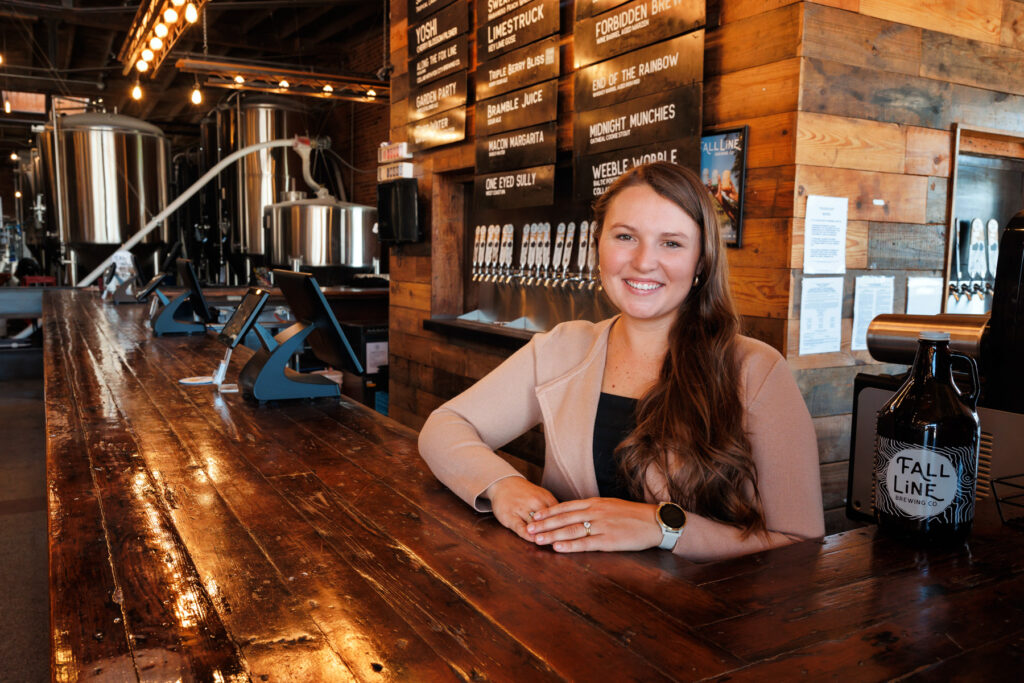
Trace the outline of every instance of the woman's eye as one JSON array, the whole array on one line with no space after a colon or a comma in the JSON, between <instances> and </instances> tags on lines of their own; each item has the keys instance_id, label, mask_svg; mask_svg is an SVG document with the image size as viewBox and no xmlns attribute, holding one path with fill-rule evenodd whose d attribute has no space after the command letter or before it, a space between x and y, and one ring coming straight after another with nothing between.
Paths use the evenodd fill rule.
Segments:
<instances>
[{"instance_id":1,"label":"woman's eye","mask_svg":"<svg viewBox=\"0 0 1024 683\"><path fill-rule=\"evenodd\" d=\"M668 241L663 244L668 247L673 248L677 248L681 246L681 244L677 242L673 241Z\"/></svg>"},{"instance_id":2,"label":"woman's eye","mask_svg":"<svg viewBox=\"0 0 1024 683\"><path fill-rule=\"evenodd\" d=\"M631 235L625 233L621 233L617 235L616 234L615 239L618 240L624 241L633 239Z\"/></svg>"}]
</instances>

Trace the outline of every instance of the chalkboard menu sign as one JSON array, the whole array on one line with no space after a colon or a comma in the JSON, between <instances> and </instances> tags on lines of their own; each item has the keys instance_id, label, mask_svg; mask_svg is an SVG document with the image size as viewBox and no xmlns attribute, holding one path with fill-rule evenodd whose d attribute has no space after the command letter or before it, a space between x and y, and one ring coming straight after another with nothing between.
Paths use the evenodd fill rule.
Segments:
<instances>
[{"instance_id":1,"label":"chalkboard menu sign","mask_svg":"<svg viewBox=\"0 0 1024 683\"><path fill-rule=\"evenodd\" d=\"M607 12L579 22L575 27L574 44L575 64L577 68L622 54L643 46L702 27L705 21L705 0L634 0Z\"/></svg>"},{"instance_id":2,"label":"chalkboard menu sign","mask_svg":"<svg viewBox=\"0 0 1024 683\"><path fill-rule=\"evenodd\" d=\"M638 97L664 91L679 86L703 81L703 67L704 30L702 29L581 69L576 73L574 106L578 110L586 110L604 107Z\"/></svg>"},{"instance_id":3,"label":"chalkboard menu sign","mask_svg":"<svg viewBox=\"0 0 1024 683\"><path fill-rule=\"evenodd\" d=\"M476 207L486 210L497 209L510 209L535 206L546 206L553 203L554 195L555 165L543 165L506 172L477 175L474 184L474 202Z\"/></svg>"},{"instance_id":4,"label":"chalkboard menu sign","mask_svg":"<svg viewBox=\"0 0 1024 683\"><path fill-rule=\"evenodd\" d=\"M476 141L476 173L486 173L555 163L557 150L556 135L556 123L552 121L532 127L520 129L487 137L478 137Z\"/></svg>"},{"instance_id":5,"label":"chalkboard menu sign","mask_svg":"<svg viewBox=\"0 0 1024 683\"><path fill-rule=\"evenodd\" d=\"M535 83L559 77L559 37L556 35L511 52L479 65L475 75L476 95L478 100L488 98Z\"/></svg>"},{"instance_id":6,"label":"chalkboard menu sign","mask_svg":"<svg viewBox=\"0 0 1024 683\"><path fill-rule=\"evenodd\" d=\"M467 69L469 61L468 56L468 35L462 35L427 52L420 56L409 60L410 86L415 87L426 83L443 76Z\"/></svg>"},{"instance_id":7,"label":"chalkboard menu sign","mask_svg":"<svg viewBox=\"0 0 1024 683\"><path fill-rule=\"evenodd\" d=\"M479 27L477 35L477 60L483 62L557 32L560 25L559 4L558 0L535 0L502 15L497 19Z\"/></svg>"},{"instance_id":8,"label":"chalkboard menu sign","mask_svg":"<svg viewBox=\"0 0 1024 683\"><path fill-rule=\"evenodd\" d=\"M465 106L461 106L408 125L408 139L414 152L465 140L465 123L466 111Z\"/></svg>"},{"instance_id":9,"label":"chalkboard menu sign","mask_svg":"<svg viewBox=\"0 0 1024 683\"><path fill-rule=\"evenodd\" d=\"M589 202L599 197L618 176L636 166L656 161L667 161L683 165L695 170L699 168L700 160L700 143L699 134L693 140L676 140L584 157L577 161L575 176L575 196L578 201Z\"/></svg>"},{"instance_id":10,"label":"chalkboard menu sign","mask_svg":"<svg viewBox=\"0 0 1024 683\"><path fill-rule=\"evenodd\" d=\"M701 124L702 84L693 84L684 87L631 100L608 107L577 113L574 137L575 152L580 155L589 155L627 147L633 147L670 139L692 138L700 134Z\"/></svg>"},{"instance_id":11,"label":"chalkboard menu sign","mask_svg":"<svg viewBox=\"0 0 1024 683\"><path fill-rule=\"evenodd\" d=\"M408 117L410 121L416 121L467 103L467 86L468 76L466 71L461 71L453 76L437 80L413 90L410 94L408 100Z\"/></svg>"},{"instance_id":12,"label":"chalkboard menu sign","mask_svg":"<svg viewBox=\"0 0 1024 683\"><path fill-rule=\"evenodd\" d=\"M410 24L414 22L418 21L432 13L452 3L455 0L409 0L408 5L408 19Z\"/></svg>"},{"instance_id":13,"label":"chalkboard menu sign","mask_svg":"<svg viewBox=\"0 0 1024 683\"><path fill-rule=\"evenodd\" d=\"M432 15L414 24L410 23L408 31L408 44L410 56L419 55L448 41L469 30L469 18L468 5L461 1L454 3Z\"/></svg>"},{"instance_id":14,"label":"chalkboard menu sign","mask_svg":"<svg viewBox=\"0 0 1024 683\"><path fill-rule=\"evenodd\" d=\"M478 135L488 135L555 120L557 116L557 80L551 80L544 83L508 93L501 96L478 102L476 106L476 129Z\"/></svg>"}]
</instances>

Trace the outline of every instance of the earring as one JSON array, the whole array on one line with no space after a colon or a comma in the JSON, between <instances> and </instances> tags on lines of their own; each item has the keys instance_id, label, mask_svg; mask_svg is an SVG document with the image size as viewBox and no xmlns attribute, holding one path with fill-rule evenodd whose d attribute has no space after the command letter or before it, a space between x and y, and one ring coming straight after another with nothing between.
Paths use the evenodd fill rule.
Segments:
<instances>
[{"instance_id":1,"label":"earring","mask_svg":"<svg viewBox=\"0 0 1024 683\"><path fill-rule=\"evenodd\" d=\"M699 274L695 276L692 287L696 287L698 286L700 282L700 278Z\"/></svg>"}]
</instances>

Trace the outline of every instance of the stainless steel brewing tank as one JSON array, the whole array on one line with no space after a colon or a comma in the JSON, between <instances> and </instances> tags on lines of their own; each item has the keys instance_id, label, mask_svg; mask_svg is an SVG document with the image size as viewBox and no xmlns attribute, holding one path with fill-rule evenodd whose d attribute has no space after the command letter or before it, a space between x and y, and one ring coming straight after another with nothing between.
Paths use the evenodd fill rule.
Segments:
<instances>
[{"instance_id":1,"label":"stainless steel brewing tank","mask_svg":"<svg viewBox=\"0 0 1024 683\"><path fill-rule=\"evenodd\" d=\"M56 141L52 126L47 124L40 143L49 188L54 192L61 187L62 195L51 200L51 216L59 215L52 210L54 201L62 201L64 224L59 227L62 240L71 244L96 244L119 245L143 228L167 203L169 167L169 143L159 128L140 120L125 116L105 113L87 113L62 117L59 122ZM170 242L165 223L145 239L150 242ZM57 182L54 158L55 145L61 152L61 182Z\"/></svg>"},{"instance_id":2,"label":"stainless steel brewing tank","mask_svg":"<svg viewBox=\"0 0 1024 683\"><path fill-rule=\"evenodd\" d=\"M306 266L345 266L353 268L370 268L379 254L378 240L371 229L376 221L376 208L362 205L336 201L332 199L301 199L269 205L264 210L269 257L273 265L291 268L298 262Z\"/></svg>"},{"instance_id":3,"label":"stainless steel brewing tank","mask_svg":"<svg viewBox=\"0 0 1024 683\"><path fill-rule=\"evenodd\" d=\"M283 192L294 189L305 190L300 157L289 148L272 148L248 154L238 164L235 228L233 246L234 251L245 254L266 254L266 247L262 220L264 207L276 202ZM308 128L306 111L290 100L270 97L248 97L238 103L236 149L257 143L290 138L307 133Z\"/></svg>"}]
</instances>

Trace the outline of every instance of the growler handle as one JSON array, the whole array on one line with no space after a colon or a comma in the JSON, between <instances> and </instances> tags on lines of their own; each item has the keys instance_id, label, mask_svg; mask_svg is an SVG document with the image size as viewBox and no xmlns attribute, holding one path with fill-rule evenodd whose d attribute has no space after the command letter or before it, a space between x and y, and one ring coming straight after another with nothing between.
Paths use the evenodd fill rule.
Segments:
<instances>
[{"instance_id":1,"label":"growler handle","mask_svg":"<svg viewBox=\"0 0 1024 683\"><path fill-rule=\"evenodd\" d=\"M950 359L960 359L966 362L970 370L972 388L970 393L964 393L954 380L953 385L957 391L962 401L973 410L976 410L978 400L980 392L980 382L977 364L974 358L965 354L959 352L949 351Z\"/></svg>"}]
</instances>

